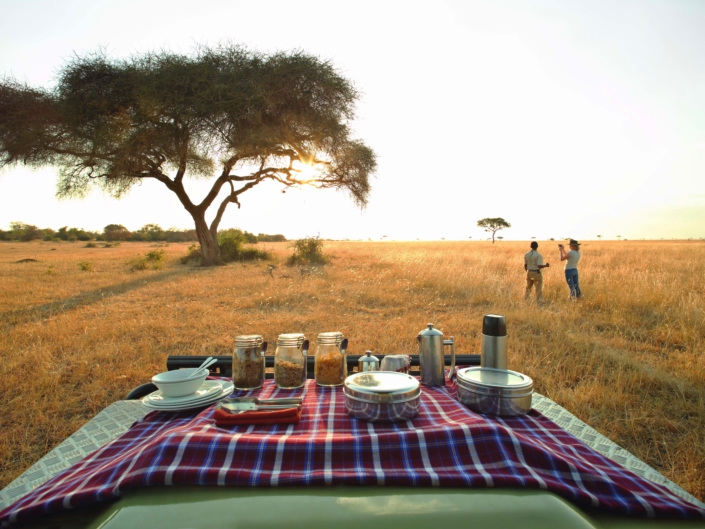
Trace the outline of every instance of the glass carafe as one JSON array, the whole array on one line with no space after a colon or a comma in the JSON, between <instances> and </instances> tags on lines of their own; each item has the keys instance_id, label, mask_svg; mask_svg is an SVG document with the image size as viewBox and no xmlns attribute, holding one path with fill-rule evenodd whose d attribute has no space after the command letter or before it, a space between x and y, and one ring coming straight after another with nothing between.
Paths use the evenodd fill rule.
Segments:
<instances>
[{"instance_id":1,"label":"glass carafe","mask_svg":"<svg viewBox=\"0 0 705 529\"><path fill-rule=\"evenodd\" d=\"M255 389L262 386L265 378L265 354L267 347L267 342L264 342L261 335L239 335L235 339L232 367L232 378L235 388L240 389Z\"/></svg>"},{"instance_id":2,"label":"glass carafe","mask_svg":"<svg viewBox=\"0 0 705 529\"><path fill-rule=\"evenodd\" d=\"M307 357L309 342L305 339L305 335L300 333L293 333L291 334L282 334L278 336L274 365L274 379L277 387L285 389L297 388L304 385L307 377Z\"/></svg>"},{"instance_id":3,"label":"glass carafe","mask_svg":"<svg viewBox=\"0 0 705 529\"><path fill-rule=\"evenodd\" d=\"M347 344L347 341L340 332L326 332L318 334L317 341L317 347L315 357L315 378L318 385L323 386L341 386L347 377L347 362L345 357Z\"/></svg>"}]
</instances>

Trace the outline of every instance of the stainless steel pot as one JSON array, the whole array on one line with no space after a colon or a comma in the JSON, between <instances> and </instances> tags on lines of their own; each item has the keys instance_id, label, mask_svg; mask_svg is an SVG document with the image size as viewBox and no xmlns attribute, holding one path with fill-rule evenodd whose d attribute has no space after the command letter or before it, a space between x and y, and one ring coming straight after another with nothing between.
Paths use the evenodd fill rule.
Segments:
<instances>
[{"instance_id":1,"label":"stainless steel pot","mask_svg":"<svg viewBox=\"0 0 705 529\"><path fill-rule=\"evenodd\" d=\"M482 414L504 416L515 416L528 413L531 409L533 382L531 378L521 373L507 370L479 367L472 367L459 370L457 374L457 392L458 400L473 411Z\"/></svg>"},{"instance_id":2,"label":"stainless steel pot","mask_svg":"<svg viewBox=\"0 0 705 529\"><path fill-rule=\"evenodd\" d=\"M353 374L347 377L343 385L346 410L351 416L371 422L393 422L411 419L417 415L419 410L421 390L418 380L408 374L393 372L372 371Z\"/></svg>"}]
</instances>

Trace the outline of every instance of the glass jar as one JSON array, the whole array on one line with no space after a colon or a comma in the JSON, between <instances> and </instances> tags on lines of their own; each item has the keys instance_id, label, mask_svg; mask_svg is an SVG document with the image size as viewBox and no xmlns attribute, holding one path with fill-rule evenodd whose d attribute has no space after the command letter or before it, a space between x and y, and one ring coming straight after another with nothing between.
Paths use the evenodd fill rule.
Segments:
<instances>
[{"instance_id":1,"label":"glass jar","mask_svg":"<svg viewBox=\"0 0 705 529\"><path fill-rule=\"evenodd\" d=\"M234 351L232 365L232 377L233 383L236 389L256 389L263 385L265 377L265 354L267 347L267 342L264 342L261 335L240 335L235 338Z\"/></svg>"},{"instance_id":2,"label":"glass jar","mask_svg":"<svg viewBox=\"0 0 705 529\"><path fill-rule=\"evenodd\" d=\"M347 377L347 362L345 357L347 344L347 339L344 338L342 332L327 332L318 334L317 341L317 347L315 357L315 378L318 385L323 386L341 386Z\"/></svg>"},{"instance_id":3,"label":"glass jar","mask_svg":"<svg viewBox=\"0 0 705 529\"><path fill-rule=\"evenodd\" d=\"M278 336L274 365L274 380L278 388L287 389L297 388L304 385L307 377L307 355L309 346L309 342L305 339L305 335L300 333L294 333L290 334L282 334Z\"/></svg>"}]
</instances>

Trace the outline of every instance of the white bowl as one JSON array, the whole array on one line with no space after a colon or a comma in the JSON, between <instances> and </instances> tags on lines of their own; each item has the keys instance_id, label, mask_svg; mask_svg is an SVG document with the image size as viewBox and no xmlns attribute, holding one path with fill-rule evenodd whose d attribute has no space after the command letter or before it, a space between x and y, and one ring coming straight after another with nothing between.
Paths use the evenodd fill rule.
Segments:
<instances>
[{"instance_id":1,"label":"white bowl","mask_svg":"<svg viewBox=\"0 0 705 529\"><path fill-rule=\"evenodd\" d=\"M205 380L208 374L208 369L202 369L201 374L189 380L185 380L197 370L197 368L187 368L160 373L152 377L152 381L166 397L177 397L189 395L195 393L201 386Z\"/></svg>"}]
</instances>

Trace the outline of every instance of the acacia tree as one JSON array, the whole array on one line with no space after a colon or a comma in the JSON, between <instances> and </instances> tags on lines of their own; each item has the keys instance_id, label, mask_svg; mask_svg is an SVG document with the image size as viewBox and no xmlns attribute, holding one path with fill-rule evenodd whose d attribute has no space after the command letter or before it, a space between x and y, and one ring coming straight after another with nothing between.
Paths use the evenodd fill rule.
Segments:
<instances>
[{"instance_id":1,"label":"acacia tree","mask_svg":"<svg viewBox=\"0 0 705 529\"><path fill-rule=\"evenodd\" d=\"M507 228L511 228L511 224L502 218L483 218L477 222L477 226L483 228L485 232L491 233L492 237L492 243L496 242L495 241L495 235L497 231Z\"/></svg>"},{"instance_id":2,"label":"acacia tree","mask_svg":"<svg viewBox=\"0 0 705 529\"><path fill-rule=\"evenodd\" d=\"M375 153L360 141L352 138L349 126L359 94L350 82L339 74L330 63L299 51L266 55L231 45L213 48L201 47L190 57L169 52L151 53L124 60L111 60L101 52L73 59L60 70L56 86L51 89L32 88L13 79L0 79L0 167L22 163L34 167L55 166L59 168L58 197L84 196L93 183L118 199L135 184L147 179L155 179L176 195L194 221L205 265L223 264L216 235L227 206L233 202L240 208L240 195L265 181L275 181L285 188L304 185L345 190L360 207L366 205L370 189L369 178L376 169ZM213 185L200 203L193 202L184 188L184 178L212 178ZM215 214L209 225L206 221L206 212L213 206Z\"/></svg>"}]
</instances>

